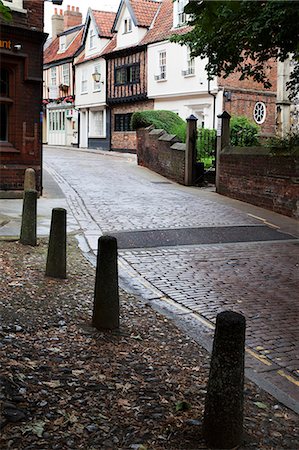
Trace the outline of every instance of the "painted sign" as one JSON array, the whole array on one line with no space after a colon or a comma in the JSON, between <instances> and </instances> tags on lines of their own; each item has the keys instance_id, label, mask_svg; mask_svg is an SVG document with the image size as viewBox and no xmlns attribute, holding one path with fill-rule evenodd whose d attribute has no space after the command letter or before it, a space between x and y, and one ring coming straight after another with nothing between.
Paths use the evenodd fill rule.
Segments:
<instances>
[{"instance_id":1,"label":"painted sign","mask_svg":"<svg viewBox=\"0 0 299 450\"><path fill-rule=\"evenodd\" d=\"M12 48L12 44L11 40L0 40L0 49L7 49L11 50Z\"/></svg>"}]
</instances>

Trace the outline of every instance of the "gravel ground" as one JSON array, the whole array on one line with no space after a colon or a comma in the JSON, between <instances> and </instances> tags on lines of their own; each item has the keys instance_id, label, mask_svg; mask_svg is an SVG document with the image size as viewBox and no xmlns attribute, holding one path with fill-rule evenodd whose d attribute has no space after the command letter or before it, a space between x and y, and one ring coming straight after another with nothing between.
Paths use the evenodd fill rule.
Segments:
<instances>
[{"instance_id":1,"label":"gravel ground","mask_svg":"<svg viewBox=\"0 0 299 450\"><path fill-rule=\"evenodd\" d=\"M209 365L209 355L199 345L183 334L169 321L156 313L133 296L121 291L121 330L116 333L101 333L91 327L91 318L95 270L84 258L77 247L75 239L71 237L68 244L68 277L65 281L44 277L47 248L46 242L41 240L36 248L24 246L17 242L0 241L0 308L2 317L0 353L1 361L0 385L1 415L0 449L86 449L207 449L201 437L201 426ZM247 382L245 388L245 428L243 449L298 449L298 417L252 383Z\"/></svg>"}]
</instances>

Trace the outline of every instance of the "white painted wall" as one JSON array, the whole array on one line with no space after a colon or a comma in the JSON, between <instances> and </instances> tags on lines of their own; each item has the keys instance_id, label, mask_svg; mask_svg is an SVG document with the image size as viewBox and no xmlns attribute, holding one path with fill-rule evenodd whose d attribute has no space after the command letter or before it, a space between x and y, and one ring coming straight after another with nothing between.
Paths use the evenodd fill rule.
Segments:
<instances>
[{"instance_id":1,"label":"white painted wall","mask_svg":"<svg viewBox=\"0 0 299 450\"><path fill-rule=\"evenodd\" d=\"M217 78L208 83L207 74L205 68L206 61L199 58L195 58L194 63L194 74L190 75L183 75L181 72L187 70L187 47L166 41L153 44L148 46L148 96L156 101L153 108L170 110L177 113L184 120L193 113L198 119L198 126L203 126L206 128L213 128L214 102L213 96L208 93L209 90L216 95L215 112L215 116L222 112L222 93L218 91ZM160 71L159 66L159 53L166 50L166 79L160 80L155 80L155 75L159 75ZM217 126L217 120L215 117L215 126Z\"/></svg>"},{"instance_id":2,"label":"white painted wall","mask_svg":"<svg viewBox=\"0 0 299 450\"><path fill-rule=\"evenodd\" d=\"M91 19L88 29L85 44L85 53L86 57L89 57L100 53L103 49L108 43L110 39L103 38L99 38L98 36L98 32L97 30L92 16ZM90 44L90 31L92 30L95 36L94 41L94 45L91 49Z\"/></svg>"},{"instance_id":3,"label":"white painted wall","mask_svg":"<svg viewBox=\"0 0 299 450\"><path fill-rule=\"evenodd\" d=\"M117 48L128 47L136 44L142 40L148 30L145 28L136 27L134 24L128 9L124 5L118 21L117 42ZM132 22L132 31L128 33L124 33L124 22L126 18L131 18Z\"/></svg>"},{"instance_id":4,"label":"white painted wall","mask_svg":"<svg viewBox=\"0 0 299 450\"><path fill-rule=\"evenodd\" d=\"M76 107L91 107L97 105L101 105L105 104L106 100L106 61L102 58L98 58L91 61L87 61L81 64L77 65L75 69L76 85L75 93L76 97ZM99 66L99 71L101 74L101 82L97 86L92 77L95 70L95 66ZM81 83L83 70L86 72L87 84L87 92L82 94L82 85ZM101 89L98 92L98 86Z\"/></svg>"}]
</instances>

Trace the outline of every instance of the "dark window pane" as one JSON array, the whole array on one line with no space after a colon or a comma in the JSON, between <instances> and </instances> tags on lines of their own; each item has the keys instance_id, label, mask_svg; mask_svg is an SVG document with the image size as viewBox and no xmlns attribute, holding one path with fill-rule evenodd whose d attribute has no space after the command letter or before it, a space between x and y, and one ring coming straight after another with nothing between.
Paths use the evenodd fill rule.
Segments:
<instances>
[{"instance_id":1,"label":"dark window pane","mask_svg":"<svg viewBox=\"0 0 299 450\"><path fill-rule=\"evenodd\" d=\"M7 141L7 133L8 115L8 110L7 105L3 104L0 104L0 141Z\"/></svg>"},{"instance_id":2,"label":"dark window pane","mask_svg":"<svg viewBox=\"0 0 299 450\"><path fill-rule=\"evenodd\" d=\"M9 73L7 69L0 68L0 96L5 97L9 96Z\"/></svg>"},{"instance_id":3,"label":"dark window pane","mask_svg":"<svg viewBox=\"0 0 299 450\"><path fill-rule=\"evenodd\" d=\"M116 114L115 117L115 128L114 126L115 131L132 131L131 125L131 121L132 113L129 113L125 114Z\"/></svg>"}]
</instances>

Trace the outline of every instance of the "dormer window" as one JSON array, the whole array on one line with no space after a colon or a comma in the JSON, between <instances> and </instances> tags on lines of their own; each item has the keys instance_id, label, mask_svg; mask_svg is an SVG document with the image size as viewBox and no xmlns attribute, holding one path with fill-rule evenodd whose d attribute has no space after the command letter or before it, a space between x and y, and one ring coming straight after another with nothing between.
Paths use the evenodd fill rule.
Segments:
<instances>
[{"instance_id":1,"label":"dormer window","mask_svg":"<svg viewBox=\"0 0 299 450\"><path fill-rule=\"evenodd\" d=\"M66 37L67 36L63 35L61 37L60 35L59 42L59 50L60 52L64 52L66 49Z\"/></svg>"},{"instance_id":2,"label":"dormer window","mask_svg":"<svg viewBox=\"0 0 299 450\"><path fill-rule=\"evenodd\" d=\"M89 48L91 49L95 48L95 41L96 35L93 29L91 29L89 35Z\"/></svg>"},{"instance_id":3,"label":"dormer window","mask_svg":"<svg viewBox=\"0 0 299 450\"><path fill-rule=\"evenodd\" d=\"M188 18L188 16L184 11L185 6L189 3L189 0L177 0L177 15L176 22L175 26L179 26L178 27L186 25Z\"/></svg>"},{"instance_id":4,"label":"dormer window","mask_svg":"<svg viewBox=\"0 0 299 450\"><path fill-rule=\"evenodd\" d=\"M132 22L131 18L126 18L124 21L124 34L128 33L132 31Z\"/></svg>"}]
</instances>

